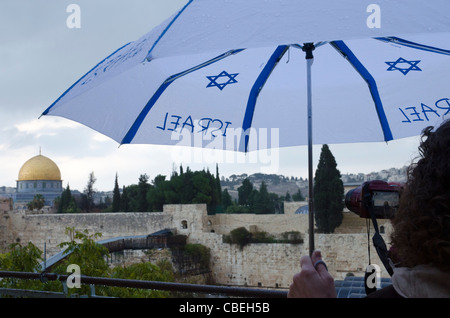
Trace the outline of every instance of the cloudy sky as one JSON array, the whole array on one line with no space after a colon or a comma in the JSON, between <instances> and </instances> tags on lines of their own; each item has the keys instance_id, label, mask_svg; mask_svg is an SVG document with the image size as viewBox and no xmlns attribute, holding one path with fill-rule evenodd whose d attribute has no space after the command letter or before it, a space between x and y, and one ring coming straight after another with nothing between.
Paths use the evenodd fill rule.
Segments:
<instances>
[{"instance_id":1,"label":"cloudy sky","mask_svg":"<svg viewBox=\"0 0 450 318\"><path fill-rule=\"evenodd\" d=\"M39 149L59 166L65 186L69 183L70 187L82 191L86 184L89 173L93 171L97 179L95 186L99 191L112 190L117 172L120 186L137 183L140 175L145 173L152 179L159 174L168 175L181 164L195 170L209 167L211 171L215 171L215 162L219 163L220 175L227 177L234 174L261 172L282 174L288 176L307 177L307 147L297 147L262 153L249 157L197 150L188 151L179 147L169 147L146 145L124 145L119 148L116 142L88 128L66 119L50 116L39 118L40 114L60 96L63 92L101 60L124 44L137 39L181 8L187 0L69 0L0 0L0 186L14 187L20 168L25 161L39 153ZM387 168L407 166L417 154L418 137L386 143L329 145L342 173L367 173ZM80 7L80 28L69 28L66 22L71 12L66 12L69 5L75 3ZM320 151L320 145L314 147L314 160L317 164Z\"/></svg>"}]
</instances>

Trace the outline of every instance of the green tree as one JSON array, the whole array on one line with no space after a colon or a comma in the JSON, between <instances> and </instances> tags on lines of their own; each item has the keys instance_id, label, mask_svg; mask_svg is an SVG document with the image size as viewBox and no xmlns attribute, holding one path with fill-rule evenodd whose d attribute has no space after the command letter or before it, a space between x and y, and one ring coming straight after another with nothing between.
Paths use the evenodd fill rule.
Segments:
<instances>
[{"instance_id":1,"label":"green tree","mask_svg":"<svg viewBox=\"0 0 450 318\"><path fill-rule=\"evenodd\" d=\"M27 206L29 210L33 210L35 209L39 210L43 208L45 204L45 198L41 195L43 194L36 194L31 202L27 203Z\"/></svg>"},{"instance_id":2,"label":"green tree","mask_svg":"<svg viewBox=\"0 0 450 318\"><path fill-rule=\"evenodd\" d=\"M120 204L120 211L126 212L130 212L131 211L129 205L130 197L129 199L128 192L128 188L124 186L123 187Z\"/></svg>"},{"instance_id":3,"label":"green tree","mask_svg":"<svg viewBox=\"0 0 450 318\"><path fill-rule=\"evenodd\" d=\"M100 233L89 234L89 230L79 231L75 230L74 228L69 227L65 230L70 239L69 241L59 244L59 248L64 248L64 251L71 254L64 260L63 268L66 269L68 264L76 264L82 268L82 274L87 276L102 277L106 277L108 272L108 265L104 256L108 256L109 254L108 249L102 245L96 243L96 240L103 235Z\"/></svg>"},{"instance_id":4,"label":"green tree","mask_svg":"<svg viewBox=\"0 0 450 318\"><path fill-rule=\"evenodd\" d=\"M250 213L249 208L248 206L244 206L233 203L233 204L227 207L226 212L231 214L236 213Z\"/></svg>"},{"instance_id":5,"label":"green tree","mask_svg":"<svg viewBox=\"0 0 450 318\"><path fill-rule=\"evenodd\" d=\"M121 210L121 197L118 182L118 177L117 172L115 178L115 183L113 192L112 211L113 212L117 212Z\"/></svg>"},{"instance_id":6,"label":"green tree","mask_svg":"<svg viewBox=\"0 0 450 318\"><path fill-rule=\"evenodd\" d=\"M216 172L215 179L213 176L209 176L212 184L211 183L213 193L212 200L212 206L215 207L222 205L222 193L220 180L219 173L219 169L217 163L216 166Z\"/></svg>"},{"instance_id":7,"label":"green tree","mask_svg":"<svg viewBox=\"0 0 450 318\"><path fill-rule=\"evenodd\" d=\"M90 212L92 209L94 205L94 195L96 191L96 188L95 190L94 185L97 179L95 178L94 173L95 172L91 172L89 175L87 184L84 190L84 195L85 193L87 201L86 204L86 212Z\"/></svg>"},{"instance_id":8,"label":"green tree","mask_svg":"<svg viewBox=\"0 0 450 318\"><path fill-rule=\"evenodd\" d=\"M66 229L66 233L69 237L69 241L61 243L58 246L63 249L65 253L70 253L54 270L54 272L62 274L62 273L66 274L68 265L71 264L75 264L79 266L81 271L81 275L96 277L109 277L109 267L105 257L109 255L108 249L104 246L96 243L96 240L103 235L100 233L89 234L88 230L80 231L75 230L74 228L68 227ZM81 289L76 288L68 290L69 294L73 293L82 294L90 294L90 287L82 284ZM104 287L96 287L96 293L100 295L104 293Z\"/></svg>"},{"instance_id":9,"label":"green tree","mask_svg":"<svg viewBox=\"0 0 450 318\"><path fill-rule=\"evenodd\" d=\"M10 253L0 254L0 270L8 271L27 272L32 272L41 271L40 265L40 261L42 261L42 251L29 241L27 245L23 246L19 243L14 243L9 246ZM4 278L0 280L0 287L8 288L27 289L38 289L42 288L42 284L40 281L10 278Z\"/></svg>"},{"instance_id":10,"label":"green tree","mask_svg":"<svg viewBox=\"0 0 450 318\"><path fill-rule=\"evenodd\" d=\"M180 187L180 203L183 204L187 204L192 203L192 200L194 196L194 189L192 181L193 177L193 173L189 167L187 167L185 171L181 174L180 175L181 180Z\"/></svg>"},{"instance_id":11,"label":"green tree","mask_svg":"<svg viewBox=\"0 0 450 318\"><path fill-rule=\"evenodd\" d=\"M290 191L287 191L284 199L286 202L290 202L291 200L291 196L289 192Z\"/></svg>"},{"instance_id":12,"label":"green tree","mask_svg":"<svg viewBox=\"0 0 450 318\"><path fill-rule=\"evenodd\" d=\"M248 206L249 204L249 199L253 191L253 185L249 179L245 178L242 182L242 184L238 189L238 204L241 205Z\"/></svg>"},{"instance_id":13,"label":"green tree","mask_svg":"<svg viewBox=\"0 0 450 318\"><path fill-rule=\"evenodd\" d=\"M322 148L317 169L315 174L314 185L314 205L315 221L319 232L326 233L333 233L336 227L338 227L342 222L343 216L342 212L344 207L344 190L343 183L341 179L341 175L337 167L337 163L329 148L325 143Z\"/></svg>"},{"instance_id":14,"label":"green tree","mask_svg":"<svg viewBox=\"0 0 450 318\"><path fill-rule=\"evenodd\" d=\"M59 198L58 205L57 203L58 210L57 208L57 213L63 213L64 209L65 210L69 203L71 198L71 194L69 184L67 184L66 189L64 189Z\"/></svg>"},{"instance_id":15,"label":"green tree","mask_svg":"<svg viewBox=\"0 0 450 318\"><path fill-rule=\"evenodd\" d=\"M166 201L166 196L171 197L171 192L170 185L165 179L166 177L162 175L158 175L153 181L153 186L148 189L147 196L147 200L149 208L149 211L163 211L163 206ZM170 202L170 198L168 201Z\"/></svg>"},{"instance_id":16,"label":"green tree","mask_svg":"<svg viewBox=\"0 0 450 318\"><path fill-rule=\"evenodd\" d=\"M68 205L64 211L66 213L77 213L81 211L77 206L75 199L72 195L70 201Z\"/></svg>"},{"instance_id":17,"label":"green tree","mask_svg":"<svg viewBox=\"0 0 450 318\"><path fill-rule=\"evenodd\" d=\"M133 184L128 186L124 189L122 196L122 200L123 211L128 212L133 212L138 211L139 207L139 187L137 184Z\"/></svg>"},{"instance_id":18,"label":"green tree","mask_svg":"<svg viewBox=\"0 0 450 318\"><path fill-rule=\"evenodd\" d=\"M149 178L146 174L142 174L139 178L138 189L138 203L137 212L147 212L148 210L147 193L150 188L150 184L148 182Z\"/></svg>"},{"instance_id":19,"label":"green tree","mask_svg":"<svg viewBox=\"0 0 450 318\"><path fill-rule=\"evenodd\" d=\"M163 203L172 204L178 204L182 202L182 197L188 197L183 193L188 189L185 189L184 184L184 180L185 176L181 166L180 167L181 172L179 175L175 173L172 175L170 180L165 182L161 185L163 186L164 200L159 211L162 211L162 207ZM192 192L192 189L187 190Z\"/></svg>"},{"instance_id":20,"label":"green tree","mask_svg":"<svg viewBox=\"0 0 450 318\"><path fill-rule=\"evenodd\" d=\"M150 188L147 193L147 201L152 211L162 211L164 204L180 204L203 203L207 204L208 211L213 211L220 205L221 199L221 193L220 182L217 182L218 175L214 176L210 172L205 170L192 172L188 167L185 172L180 166L180 174L173 172L169 181L165 176L159 175L154 179Z\"/></svg>"},{"instance_id":21,"label":"green tree","mask_svg":"<svg viewBox=\"0 0 450 318\"><path fill-rule=\"evenodd\" d=\"M149 262L138 263L127 266L118 266L113 269L111 276L116 279L125 279L142 280L153 281L174 282L174 276L173 271L167 270ZM146 289L111 287L110 287L105 292L108 296L124 298L165 298L169 297L170 293L165 291Z\"/></svg>"},{"instance_id":22,"label":"green tree","mask_svg":"<svg viewBox=\"0 0 450 318\"><path fill-rule=\"evenodd\" d=\"M279 196L275 193L269 193L269 195L271 202L271 210L267 213L283 214L284 212L284 203L285 199L283 196Z\"/></svg>"},{"instance_id":23,"label":"green tree","mask_svg":"<svg viewBox=\"0 0 450 318\"><path fill-rule=\"evenodd\" d=\"M192 203L205 203L208 205L210 205L212 201L212 189L210 179L209 180L207 173L206 174L203 170L203 173L199 172L195 172L193 175L192 179L192 183L194 187L194 197L192 201Z\"/></svg>"},{"instance_id":24,"label":"green tree","mask_svg":"<svg viewBox=\"0 0 450 318\"><path fill-rule=\"evenodd\" d=\"M267 189L267 186L264 181L263 181L260 186L260 187L259 191L255 191L252 198L251 202L252 204L251 211L258 214L265 214L270 213L274 211L274 206L271 198Z\"/></svg>"},{"instance_id":25,"label":"green tree","mask_svg":"<svg viewBox=\"0 0 450 318\"><path fill-rule=\"evenodd\" d=\"M222 192L222 204L225 212L227 209L227 208L233 204L231 195L229 193L227 189L224 189Z\"/></svg>"},{"instance_id":26,"label":"green tree","mask_svg":"<svg viewBox=\"0 0 450 318\"><path fill-rule=\"evenodd\" d=\"M10 252L3 255L0 259L0 268L3 270L25 272L32 272L40 269L40 261L42 261L42 251L38 248L31 242L28 242L27 245L23 246L19 243L13 243L8 247Z\"/></svg>"},{"instance_id":27,"label":"green tree","mask_svg":"<svg viewBox=\"0 0 450 318\"><path fill-rule=\"evenodd\" d=\"M58 208L56 213L74 213L79 212L79 210L75 201L75 199L72 195L69 184L68 184L66 188L62 193L60 197L56 198L59 200L54 199Z\"/></svg>"},{"instance_id":28,"label":"green tree","mask_svg":"<svg viewBox=\"0 0 450 318\"><path fill-rule=\"evenodd\" d=\"M97 244L95 240L101 237L101 233L90 234L87 230L77 231L73 228L66 228L66 233L70 240L58 245L65 250L63 251L70 254L58 264L52 267L51 271L58 274L67 275L67 268L69 264L75 264L80 267L81 275L96 277L110 277L115 278L170 282L174 281L174 275L172 267L168 262L160 261L156 265L146 262L124 267L109 268L106 258L108 251L103 245ZM10 244L10 252L0 255L0 270L24 272L41 272L42 251L30 242L24 246L19 243ZM95 289L96 295L102 296L125 297L169 297L169 292L130 288L109 287L96 285ZM3 278L0 282L0 287L62 292L62 284L58 281L48 281L44 283L39 280L35 280L8 278ZM90 295L90 287L82 284L81 289L77 288L68 289L68 296L73 294Z\"/></svg>"},{"instance_id":29,"label":"green tree","mask_svg":"<svg viewBox=\"0 0 450 318\"><path fill-rule=\"evenodd\" d=\"M295 201L305 201L305 198L302 193L300 189L298 189L298 191L294 194L292 196L292 200Z\"/></svg>"}]
</instances>

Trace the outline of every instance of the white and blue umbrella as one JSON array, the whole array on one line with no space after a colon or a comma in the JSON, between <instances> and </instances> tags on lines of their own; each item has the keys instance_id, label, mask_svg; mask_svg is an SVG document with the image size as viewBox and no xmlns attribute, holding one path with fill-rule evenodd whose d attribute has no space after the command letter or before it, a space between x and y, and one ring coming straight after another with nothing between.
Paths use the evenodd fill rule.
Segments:
<instances>
[{"instance_id":1,"label":"white and blue umbrella","mask_svg":"<svg viewBox=\"0 0 450 318\"><path fill-rule=\"evenodd\" d=\"M259 149L309 145L310 228L314 226L312 200L312 144L322 144L387 141L417 135L427 126L440 124L450 111L450 4L447 0L425 1L359 1L231 0L225 1L191 0L175 15L136 41L126 44L100 62L57 99L43 114L63 117L82 123L122 144L149 144L189 146L247 152ZM310 236L310 251L315 239Z\"/></svg>"}]
</instances>

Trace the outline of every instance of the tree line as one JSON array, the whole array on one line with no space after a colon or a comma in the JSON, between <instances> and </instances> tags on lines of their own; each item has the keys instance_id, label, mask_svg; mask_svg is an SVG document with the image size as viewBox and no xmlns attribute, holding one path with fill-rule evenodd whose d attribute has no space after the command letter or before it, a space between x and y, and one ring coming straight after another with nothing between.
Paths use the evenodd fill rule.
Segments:
<instances>
[{"instance_id":1,"label":"tree line","mask_svg":"<svg viewBox=\"0 0 450 318\"><path fill-rule=\"evenodd\" d=\"M238 200L232 201L226 188L223 192L224 208L227 213L247 213L264 214L275 213L280 214L284 213L284 201L305 201L300 189L292 197L288 191L285 196L280 196L275 193L269 193L265 181L261 182L259 189L255 187L248 177L242 181L242 185L237 189L238 193Z\"/></svg>"},{"instance_id":2,"label":"tree line","mask_svg":"<svg viewBox=\"0 0 450 318\"><path fill-rule=\"evenodd\" d=\"M123 187L120 192L117 173L116 175L112 201L102 207L104 212L158 212L163 211L163 204L182 204L205 203L209 214L220 213L255 213L259 214L276 213L283 213L285 201L301 201L305 200L300 190L291 196L288 191L285 196L279 196L274 193L269 193L265 182L261 183L258 190L247 177L238 189L238 200L233 200L227 189L222 190L217 165L215 175L208 170L192 171L188 167L185 172L181 165L178 172L173 172L170 178L159 174L152 180L145 174L140 175L138 183ZM342 223L344 203L344 187L335 159L326 143L322 148L314 180L314 203L315 221L319 232L326 233L331 233ZM77 199L72 196L69 185L55 203L60 213L67 213L84 211L89 212L94 208L99 208L93 202L95 177L92 171L82 196Z\"/></svg>"},{"instance_id":3,"label":"tree line","mask_svg":"<svg viewBox=\"0 0 450 318\"><path fill-rule=\"evenodd\" d=\"M209 170L193 171L188 167L185 172L181 165L179 172L173 172L169 179L163 175L157 175L150 183L149 178L146 174L140 175L138 184L123 187L122 193L120 194L117 174L113 193L112 208L112 212L129 212L133 211L140 212L162 212L164 204L186 204L205 203L209 212L214 211L217 207L221 205L221 188L218 170L216 167L216 174L211 173Z\"/></svg>"},{"instance_id":4,"label":"tree line","mask_svg":"<svg viewBox=\"0 0 450 318\"><path fill-rule=\"evenodd\" d=\"M68 213L100 211L109 212L161 212L164 204L186 204L205 203L209 214L220 213L283 213L283 201L300 201L305 200L300 190L292 196L287 192L285 196L279 196L274 193L269 193L264 181L257 190L248 178L244 179L238 190L239 200L233 200L227 189L222 189L217 165L215 175L208 170L192 171L189 167L185 170L181 165L178 172L174 171L169 178L163 175L157 175L152 181L147 174L141 174L137 184L119 187L118 175L116 173L112 198L108 198L103 202L95 204L93 199L95 191L94 186L96 179L93 172L89 174L89 179L83 193L78 196L72 195L69 185L55 201L55 205L58 213Z\"/></svg>"},{"instance_id":5,"label":"tree line","mask_svg":"<svg viewBox=\"0 0 450 318\"><path fill-rule=\"evenodd\" d=\"M69 185L55 201L55 206L59 213L67 213L100 211L107 212L162 212L164 204L180 204L203 203L207 204L208 211L214 211L221 206L222 196L220 181L217 167L215 176L209 170L193 171L188 167L185 172L181 165L179 173L174 171L168 180L165 175L157 175L152 181L146 173L139 176L138 183L127 186L119 187L118 175L116 173L112 199L105 199L106 202L94 203L94 195L95 193L94 184L96 180L93 171L89 176L88 182L82 194L78 196L72 195Z\"/></svg>"}]
</instances>

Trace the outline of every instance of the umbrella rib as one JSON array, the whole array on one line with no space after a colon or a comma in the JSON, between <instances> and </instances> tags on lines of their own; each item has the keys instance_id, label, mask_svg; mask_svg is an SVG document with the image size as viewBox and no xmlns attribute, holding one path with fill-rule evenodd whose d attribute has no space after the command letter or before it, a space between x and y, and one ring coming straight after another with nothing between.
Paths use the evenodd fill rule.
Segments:
<instances>
[{"instance_id":1,"label":"umbrella rib","mask_svg":"<svg viewBox=\"0 0 450 318\"><path fill-rule=\"evenodd\" d=\"M287 51L289 47L288 45L282 45L277 47L277 48L272 55L256 80L250 92L250 93L245 113L242 127L243 129L243 133L241 137L240 148L244 142L244 152L248 152L249 135L250 133L249 128L251 127L256 104L259 94L272 72L275 68L279 61Z\"/></svg>"},{"instance_id":2,"label":"umbrella rib","mask_svg":"<svg viewBox=\"0 0 450 318\"><path fill-rule=\"evenodd\" d=\"M447 50L430 46L425 45L400 38L396 37L379 37L374 39L389 43L393 43L411 48L417 49L430 52L447 55L450 55L450 50Z\"/></svg>"},{"instance_id":3,"label":"umbrella rib","mask_svg":"<svg viewBox=\"0 0 450 318\"><path fill-rule=\"evenodd\" d=\"M378 90L375 79L373 77L370 73L353 53L347 45L342 41L333 41L329 43L347 59L347 60L357 71L366 82L368 84L371 95L374 102L376 111L381 125L385 141L393 140L392 132L391 131L383 106Z\"/></svg>"},{"instance_id":4,"label":"umbrella rib","mask_svg":"<svg viewBox=\"0 0 450 318\"><path fill-rule=\"evenodd\" d=\"M175 16L166 27L162 32L158 38L154 43L148 52L146 58L149 62L151 59L151 53L156 46L162 38L171 27L178 18L186 9L193 1L194 0L190 0Z\"/></svg>"},{"instance_id":5,"label":"umbrella rib","mask_svg":"<svg viewBox=\"0 0 450 318\"><path fill-rule=\"evenodd\" d=\"M237 50L231 50L225 53L205 62L200 64L185 71L171 76L167 79L166 80L163 84L168 84L166 83L172 82L181 77L200 69L204 67L214 63L227 57L238 53L244 50L245 49L239 49Z\"/></svg>"},{"instance_id":6,"label":"umbrella rib","mask_svg":"<svg viewBox=\"0 0 450 318\"><path fill-rule=\"evenodd\" d=\"M200 64L182 72L173 75L167 78L161 85L147 103L142 110L128 131L120 144L127 144L131 143L144 120L154 105L167 88L172 83L177 79L181 77L189 74L202 68L219 61L225 58L238 53L245 49L237 49L228 51L214 58Z\"/></svg>"},{"instance_id":7,"label":"umbrella rib","mask_svg":"<svg viewBox=\"0 0 450 318\"><path fill-rule=\"evenodd\" d=\"M133 42L129 42L118 49L105 58L94 67L77 81L71 86L54 102L39 116L39 118L48 114L51 109L70 91L76 86L85 78L91 73L95 70L107 60L118 52L120 51L132 43Z\"/></svg>"}]
</instances>

